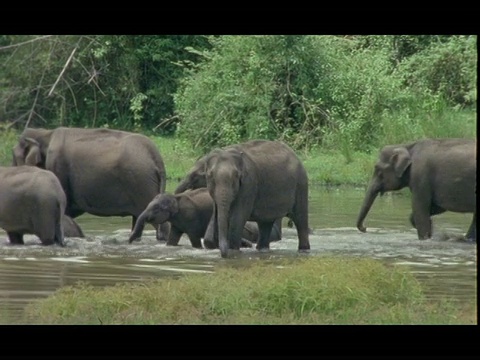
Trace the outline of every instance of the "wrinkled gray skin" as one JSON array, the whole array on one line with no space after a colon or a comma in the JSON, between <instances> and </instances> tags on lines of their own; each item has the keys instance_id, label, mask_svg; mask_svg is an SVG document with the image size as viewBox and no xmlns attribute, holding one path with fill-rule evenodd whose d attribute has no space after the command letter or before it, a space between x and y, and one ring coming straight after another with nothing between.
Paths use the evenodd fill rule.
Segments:
<instances>
[{"instance_id":1,"label":"wrinkled gray skin","mask_svg":"<svg viewBox=\"0 0 480 360\"><path fill-rule=\"evenodd\" d=\"M178 194L170 194L166 193L157 195L149 204L139 217L129 239L130 244L133 240L137 240L141 237L145 223L161 224L167 221L171 223L170 233L167 241L167 245L178 245L181 236L186 232L194 248L202 248L201 239L204 235L212 215L213 211L213 200L210 195L207 188L198 188L200 189L188 190ZM243 230L242 239L242 246L247 247L251 247L253 242L257 242L259 235L257 223L253 222L247 222ZM281 239L281 219L276 219L269 241L276 241Z\"/></svg>"},{"instance_id":2,"label":"wrinkled gray skin","mask_svg":"<svg viewBox=\"0 0 480 360\"><path fill-rule=\"evenodd\" d=\"M64 235L63 220L66 203L66 197L60 183L55 175L49 171L44 170L29 166L21 166L17 167L0 167L0 227L7 232L10 243L15 244L24 244L23 234L33 234L39 237L43 245L57 244L64 247Z\"/></svg>"},{"instance_id":3,"label":"wrinkled gray skin","mask_svg":"<svg viewBox=\"0 0 480 360\"><path fill-rule=\"evenodd\" d=\"M85 237L83 232L79 225L70 217L68 215L64 215L62 221L62 222L64 229L64 236L67 237L76 237L83 238Z\"/></svg>"},{"instance_id":4,"label":"wrinkled gray skin","mask_svg":"<svg viewBox=\"0 0 480 360\"><path fill-rule=\"evenodd\" d=\"M464 213L473 212L473 219L471 225L466 235L467 239L476 240L476 140L453 139L429 139L421 140L407 144L387 145L381 151L362 206L357 221L357 227L362 233L366 231L363 222L377 195L389 191L398 190L408 186L412 194L412 213L410 217L412 224L417 230L419 240L431 238L432 232L431 216L448 211Z\"/></svg>"},{"instance_id":5,"label":"wrinkled gray skin","mask_svg":"<svg viewBox=\"0 0 480 360\"><path fill-rule=\"evenodd\" d=\"M53 130L28 128L22 133L17 145L13 148L13 165L32 165L52 171L59 179L67 197L66 215L75 218L86 212L98 216L132 216L132 230L138 217L154 196L165 191L166 181L166 173L162 158L153 142L145 136L128 132L106 129L87 129L59 127ZM157 240L166 240L163 232L168 230L168 223L161 229L157 228Z\"/></svg>"},{"instance_id":6,"label":"wrinkled gray skin","mask_svg":"<svg viewBox=\"0 0 480 360\"><path fill-rule=\"evenodd\" d=\"M256 246L257 250L269 249L269 238L274 220L288 216L296 226L299 242L299 251L310 250L308 220L308 180L305 168L292 149L280 141L253 140L247 142L212 151L198 161L177 188L176 192L185 190L187 188L198 187L206 185L214 201L214 211L205 235L205 243L214 242L208 247L220 247L221 257L228 257L228 249L239 250L242 232L247 221L256 221L261 235Z\"/></svg>"}]
</instances>

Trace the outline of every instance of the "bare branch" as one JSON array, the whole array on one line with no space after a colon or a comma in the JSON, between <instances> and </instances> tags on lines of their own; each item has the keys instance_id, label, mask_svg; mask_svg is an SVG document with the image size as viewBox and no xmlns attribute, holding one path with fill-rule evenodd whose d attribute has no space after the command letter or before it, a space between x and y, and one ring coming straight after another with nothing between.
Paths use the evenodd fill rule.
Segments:
<instances>
[{"instance_id":1,"label":"bare branch","mask_svg":"<svg viewBox=\"0 0 480 360\"><path fill-rule=\"evenodd\" d=\"M34 111L37 101L40 91L38 88L36 94L34 101L34 102L31 109L29 113L29 116L25 125L25 129L28 128L30 122L33 116ZM43 76L42 79L43 81Z\"/></svg>"},{"instance_id":2,"label":"bare branch","mask_svg":"<svg viewBox=\"0 0 480 360\"><path fill-rule=\"evenodd\" d=\"M57 78L55 82L49 92L47 96L47 97L51 96L51 95L55 88L62 76L72 59L77 49L77 47L75 47L66 62L61 72Z\"/></svg>"},{"instance_id":3,"label":"bare branch","mask_svg":"<svg viewBox=\"0 0 480 360\"><path fill-rule=\"evenodd\" d=\"M27 41L11 45L0 47L0 51L3 50L7 49L21 46L35 41L44 39L50 37L55 36L53 35L47 35L39 37Z\"/></svg>"}]
</instances>

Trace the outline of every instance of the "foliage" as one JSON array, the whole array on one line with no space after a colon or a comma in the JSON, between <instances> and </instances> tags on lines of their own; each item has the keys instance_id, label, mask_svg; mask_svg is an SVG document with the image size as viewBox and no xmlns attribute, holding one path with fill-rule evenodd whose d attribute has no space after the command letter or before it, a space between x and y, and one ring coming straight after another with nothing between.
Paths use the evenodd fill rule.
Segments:
<instances>
[{"instance_id":1,"label":"foliage","mask_svg":"<svg viewBox=\"0 0 480 360\"><path fill-rule=\"evenodd\" d=\"M18 127L27 125L34 126L54 127L58 126L105 127L150 131L163 121L163 125L158 127L160 133L172 133L175 129L175 122L170 119L173 114L173 93L184 70L174 62L195 60L198 56L185 50L185 46L209 47L206 37L195 35L90 35L78 35L70 36L60 35L41 37L40 36L0 36L0 42L4 47L0 52L1 65L0 70L0 118L15 122Z\"/></svg>"},{"instance_id":2,"label":"foliage","mask_svg":"<svg viewBox=\"0 0 480 360\"><path fill-rule=\"evenodd\" d=\"M424 127L422 117L440 114L447 106L471 104L476 100L476 36L418 36L408 35L343 37L339 36L278 36L224 36L212 42L213 49L204 53L203 62L192 68L183 80L175 97L176 111L181 120L179 134L189 140L195 148L199 146L205 151L215 146L221 146L254 138L283 139L295 148L322 146L342 150L348 162L352 160L352 151L368 152L386 142L384 123L399 122L403 129L411 128L410 135L414 137L435 136L430 127ZM416 71L412 71L414 64L425 64Z\"/></svg>"},{"instance_id":3,"label":"foliage","mask_svg":"<svg viewBox=\"0 0 480 360\"><path fill-rule=\"evenodd\" d=\"M282 139L297 150L321 149L341 151L349 164L357 151L368 153L388 142L403 138L433 137L450 133L441 129L449 129L459 136L475 137L475 118L468 116L457 129L451 119L476 112L476 91L477 37L473 35L320 35L205 36L195 35L0 35L0 119L20 129L27 125L48 127L67 126L118 128L158 135L171 135L177 133L194 148L204 152L216 146L221 146L254 138Z\"/></svg>"},{"instance_id":4,"label":"foliage","mask_svg":"<svg viewBox=\"0 0 480 360\"><path fill-rule=\"evenodd\" d=\"M17 140L17 136L16 132L11 129L6 128L6 126L0 123L0 166L12 166L12 150L15 145Z\"/></svg>"},{"instance_id":5,"label":"foliage","mask_svg":"<svg viewBox=\"0 0 480 360\"><path fill-rule=\"evenodd\" d=\"M112 287L96 288L86 284L62 288L51 296L27 306L26 323L47 324L276 324L389 324L435 323L442 324L461 323L451 307L428 303L424 297L420 285L411 274L400 268L390 268L373 259L363 259L327 257L315 257L284 260L261 261L239 268L231 267L228 262L216 268L214 274L189 274L176 279L165 278L134 284L122 284Z\"/></svg>"},{"instance_id":6,"label":"foliage","mask_svg":"<svg viewBox=\"0 0 480 360\"><path fill-rule=\"evenodd\" d=\"M190 72L190 76L184 79L175 97L177 113L181 119L179 134L188 138L197 146L207 150L215 146L222 146L243 140L256 138L273 139L283 139L290 143L300 138L305 142L316 135L312 120L321 118L321 109L315 101L310 83L318 83L320 79L320 64L310 36L224 36L214 41L213 50L208 52L203 63Z\"/></svg>"},{"instance_id":7,"label":"foliage","mask_svg":"<svg viewBox=\"0 0 480 360\"><path fill-rule=\"evenodd\" d=\"M407 86L417 89L417 91L429 91L433 94L438 94L452 106L459 105L473 105L476 101L477 65L478 57L477 53L476 36L454 36L447 42L438 42L432 43L426 48L414 54L398 66L404 81Z\"/></svg>"}]
</instances>

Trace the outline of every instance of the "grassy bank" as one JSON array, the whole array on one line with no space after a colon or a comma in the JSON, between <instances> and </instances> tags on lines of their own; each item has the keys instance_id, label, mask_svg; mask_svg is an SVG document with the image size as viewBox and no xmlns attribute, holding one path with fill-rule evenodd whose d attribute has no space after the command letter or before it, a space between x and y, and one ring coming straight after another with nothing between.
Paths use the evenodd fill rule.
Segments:
<instances>
[{"instance_id":1,"label":"grassy bank","mask_svg":"<svg viewBox=\"0 0 480 360\"><path fill-rule=\"evenodd\" d=\"M233 268L227 263L218 266L213 274L188 274L176 279L166 278L139 283L120 284L112 287L95 288L86 284L62 288L51 296L28 305L24 322L39 324L293 324L476 324L476 308L474 303L461 309L447 302L435 303L427 301L417 280L402 268L387 267L377 260L333 257L314 257L266 262L260 261L244 268Z\"/></svg>"}]
</instances>

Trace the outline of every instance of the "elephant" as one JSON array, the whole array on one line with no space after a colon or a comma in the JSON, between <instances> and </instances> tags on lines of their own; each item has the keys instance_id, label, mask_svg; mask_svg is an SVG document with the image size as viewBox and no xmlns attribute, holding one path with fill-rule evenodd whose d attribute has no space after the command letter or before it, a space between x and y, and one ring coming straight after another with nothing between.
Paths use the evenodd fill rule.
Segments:
<instances>
[{"instance_id":1,"label":"elephant","mask_svg":"<svg viewBox=\"0 0 480 360\"><path fill-rule=\"evenodd\" d=\"M473 212L473 220L466 235L467 239L476 241L476 140L456 138L442 138L440 139L424 139L405 144L387 145L382 148L366 193L357 221L357 228L362 232L366 231L363 222L377 195L389 191L399 190L408 186L412 195L412 212L410 220L420 240L431 238L432 234L431 216L448 211L463 213Z\"/></svg>"},{"instance_id":2,"label":"elephant","mask_svg":"<svg viewBox=\"0 0 480 360\"><path fill-rule=\"evenodd\" d=\"M220 247L221 257L227 257L229 249L239 250L242 232L247 221L257 221L260 235L256 246L257 250L269 249L269 236L275 220L287 216L292 220L296 227L299 240L298 250L303 252L310 250L308 219L308 176L303 164L292 149L281 141L251 140L246 142L219 149L215 149L198 160L182 182L178 185L176 192L183 191L188 188L204 186L206 185L214 202L214 210L205 235L204 243L210 247Z\"/></svg>"},{"instance_id":3,"label":"elephant","mask_svg":"<svg viewBox=\"0 0 480 360\"><path fill-rule=\"evenodd\" d=\"M63 220L67 201L66 196L57 177L52 172L34 167L28 166L1 166L0 171L0 227L6 231L11 244L24 244L23 234L33 234L39 237L43 245L51 245L55 243L61 246L65 246Z\"/></svg>"},{"instance_id":4,"label":"elephant","mask_svg":"<svg viewBox=\"0 0 480 360\"><path fill-rule=\"evenodd\" d=\"M70 217L68 215L64 215L63 218L62 222L64 229L64 236L67 237L75 237L84 238L85 236L82 230L78 224Z\"/></svg>"},{"instance_id":5,"label":"elephant","mask_svg":"<svg viewBox=\"0 0 480 360\"><path fill-rule=\"evenodd\" d=\"M145 222L157 224L161 224L166 221L169 221L171 225L169 237L166 244L174 246L178 244L181 236L185 233L187 234L193 247L198 248L202 248L201 239L204 235L212 215L213 211L213 200L210 195L207 188L189 189L179 194L173 194L165 193L156 195L139 217L129 239L130 243L140 238L142 234ZM251 247L253 242L257 242L259 234L257 223L248 221L245 225L242 236L242 245L246 247ZM281 239L281 219L277 219L274 223L274 226L270 237L270 241L276 241Z\"/></svg>"},{"instance_id":6,"label":"elephant","mask_svg":"<svg viewBox=\"0 0 480 360\"><path fill-rule=\"evenodd\" d=\"M109 129L88 129L59 127L52 130L37 128L28 128L24 130L13 150L13 165L32 165L52 171L59 179L67 197L66 215L75 218L86 212L98 216L132 216L132 230L137 218L155 195L165 192L166 182L166 173L163 160L154 143L144 135ZM157 229L157 240L165 240L165 233L168 229L168 223Z\"/></svg>"}]
</instances>

